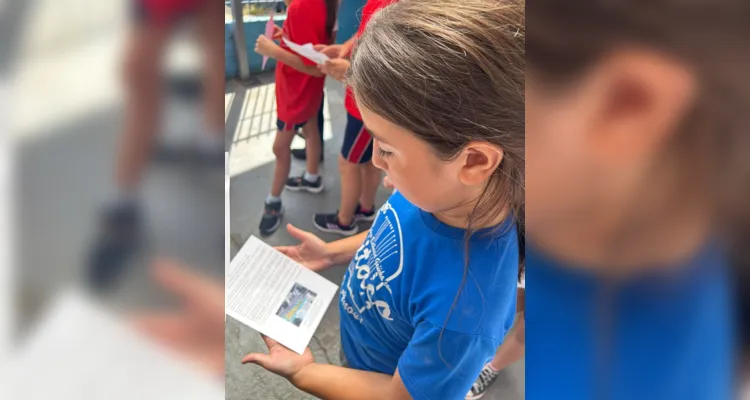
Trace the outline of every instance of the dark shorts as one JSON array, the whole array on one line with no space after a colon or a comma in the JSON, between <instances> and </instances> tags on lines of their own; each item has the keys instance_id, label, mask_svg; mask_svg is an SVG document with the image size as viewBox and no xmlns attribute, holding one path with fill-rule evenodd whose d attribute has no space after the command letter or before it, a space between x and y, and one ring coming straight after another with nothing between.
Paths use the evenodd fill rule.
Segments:
<instances>
[{"instance_id":1,"label":"dark shorts","mask_svg":"<svg viewBox=\"0 0 750 400\"><path fill-rule=\"evenodd\" d=\"M306 123L307 122L304 122L296 124L290 124L283 121L279 119L277 119L276 125L278 130L281 131L295 131L302 128Z\"/></svg>"},{"instance_id":2,"label":"dark shorts","mask_svg":"<svg viewBox=\"0 0 750 400\"><path fill-rule=\"evenodd\" d=\"M349 162L355 164L363 164L368 162L372 159L373 145L373 141L372 137L365 127L363 122L347 112L347 124L345 130L345 134L341 152L342 157Z\"/></svg>"}]
</instances>

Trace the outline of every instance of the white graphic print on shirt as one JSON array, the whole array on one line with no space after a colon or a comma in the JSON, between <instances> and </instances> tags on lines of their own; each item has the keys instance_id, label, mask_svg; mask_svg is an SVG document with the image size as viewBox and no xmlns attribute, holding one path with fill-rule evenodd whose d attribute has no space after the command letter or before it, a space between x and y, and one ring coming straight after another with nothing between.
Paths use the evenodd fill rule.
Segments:
<instances>
[{"instance_id":1,"label":"white graphic print on shirt","mask_svg":"<svg viewBox=\"0 0 750 400\"><path fill-rule=\"evenodd\" d=\"M379 211L368 235L349 266L340 293L340 301L343 309L361 323L363 323L362 312L374 308L382 318L392 321L392 290L389 283L401 275L403 264L403 242L401 228L398 215L388 201Z\"/></svg>"}]
</instances>

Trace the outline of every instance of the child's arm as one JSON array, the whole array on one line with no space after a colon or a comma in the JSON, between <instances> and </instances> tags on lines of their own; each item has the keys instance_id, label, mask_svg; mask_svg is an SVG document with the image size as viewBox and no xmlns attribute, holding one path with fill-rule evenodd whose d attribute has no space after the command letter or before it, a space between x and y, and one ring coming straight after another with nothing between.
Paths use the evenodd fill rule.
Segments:
<instances>
[{"instance_id":1,"label":"child's arm","mask_svg":"<svg viewBox=\"0 0 750 400\"><path fill-rule=\"evenodd\" d=\"M313 363L306 366L289 380L299 389L319 398L326 400L380 400L384 399L395 400L411 400L412 398L401 379L397 370L394 376L373 372L359 370L326 364Z\"/></svg>"},{"instance_id":2,"label":"child's arm","mask_svg":"<svg viewBox=\"0 0 750 400\"><path fill-rule=\"evenodd\" d=\"M260 35L257 40L255 49L256 53L273 58L282 63L291 67L300 72L316 77L320 77L324 75L316 66L306 65L301 58L301 57L294 53L286 50L282 48L270 39L263 35Z\"/></svg>"},{"instance_id":3,"label":"child's arm","mask_svg":"<svg viewBox=\"0 0 750 400\"><path fill-rule=\"evenodd\" d=\"M356 235L328 243L326 246L334 265L348 263L353 259L357 251L364 241L369 231L369 229Z\"/></svg>"},{"instance_id":4,"label":"child's arm","mask_svg":"<svg viewBox=\"0 0 750 400\"><path fill-rule=\"evenodd\" d=\"M269 350L268 354L258 353L252 353L245 356L241 362L245 364L252 363L287 379L299 389L325 400L379 400L383 399L394 400L410 400L411 397L403 382L397 369L394 376L380 373L358 370L325 364L316 363L310 350L306 349L302 355L295 353L272 339L262 336Z\"/></svg>"}]
</instances>

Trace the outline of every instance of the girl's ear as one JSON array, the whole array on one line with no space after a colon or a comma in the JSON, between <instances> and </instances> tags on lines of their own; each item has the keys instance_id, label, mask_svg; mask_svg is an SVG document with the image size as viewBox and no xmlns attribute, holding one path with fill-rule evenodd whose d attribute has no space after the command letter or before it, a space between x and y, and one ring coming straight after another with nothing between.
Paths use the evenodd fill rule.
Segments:
<instances>
[{"instance_id":1,"label":"girl's ear","mask_svg":"<svg viewBox=\"0 0 750 400\"><path fill-rule=\"evenodd\" d=\"M596 81L595 88L596 106L589 125L590 141L601 161L608 164L631 163L633 159L650 156L659 150L660 145L668 141L692 106L698 91L695 75L681 62L662 54L644 50L622 50L603 60L595 71Z\"/></svg>"},{"instance_id":2,"label":"girl's ear","mask_svg":"<svg viewBox=\"0 0 750 400\"><path fill-rule=\"evenodd\" d=\"M503 159L504 155L503 150L496 146L485 142L470 142L464 149L459 157L461 165L461 169L459 173L459 178L464 185L471 186L476 186L485 184L486 182L499 166Z\"/></svg>"}]
</instances>

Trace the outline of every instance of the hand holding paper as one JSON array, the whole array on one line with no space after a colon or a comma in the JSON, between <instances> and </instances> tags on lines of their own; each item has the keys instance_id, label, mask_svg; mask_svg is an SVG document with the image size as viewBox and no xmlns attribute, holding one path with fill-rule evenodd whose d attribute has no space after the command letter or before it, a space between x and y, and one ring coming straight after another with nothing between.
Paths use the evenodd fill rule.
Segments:
<instances>
[{"instance_id":1,"label":"hand holding paper","mask_svg":"<svg viewBox=\"0 0 750 400\"><path fill-rule=\"evenodd\" d=\"M310 43L300 45L291 41L286 38L283 38L284 43L293 51L298 54L318 64L322 64L330 59L329 57L322 53L315 50L314 46Z\"/></svg>"},{"instance_id":2,"label":"hand holding paper","mask_svg":"<svg viewBox=\"0 0 750 400\"><path fill-rule=\"evenodd\" d=\"M262 337L268 349L268 354L258 353L252 353L245 356L241 361L243 364L252 363L259 365L269 371L286 378L291 379L300 371L305 367L315 362L314 358L309 348L306 348L303 354L298 354L286 348L276 341L265 336Z\"/></svg>"},{"instance_id":3,"label":"hand holding paper","mask_svg":"<svg viewBox=\"0 0 750 400\"><path fill-rule=\"evenodd\" d=\"M330 303L337 292L338 287L321 276L290 259L254 236L249 239L231 262L226 275L226 314L231 317L269 337L300 355L304 355L306 348Z\"/></svg>"},{"instance_id":4,"label":"hand holding paper","mask_svg":"<svg viewBox=\"0 0 750 400\"><path fill-rule=\"evenodd\" d=\"M343 81L345 75L347 71L350 66L350 61L343 59L334 59L326 61L324 64L318 66L318 68L325 74L339 81Z\"/></svg>"},{"instance_id":5,"label":"hand holding paper","mask_svg":"<svg viewBox=\"0 0 750 400\"><path fill-rule=\"evenodd\" d=\"M273 9L272 9L269 16L269 19L266 25L265 32L265 36L268 38L274 38L275 30L276 30L276 26L274 22L274 17L275 13ZM266 66L269 57L267 55L263 55L262 70L264 70Z\"/></svg>"}]
</instances>

